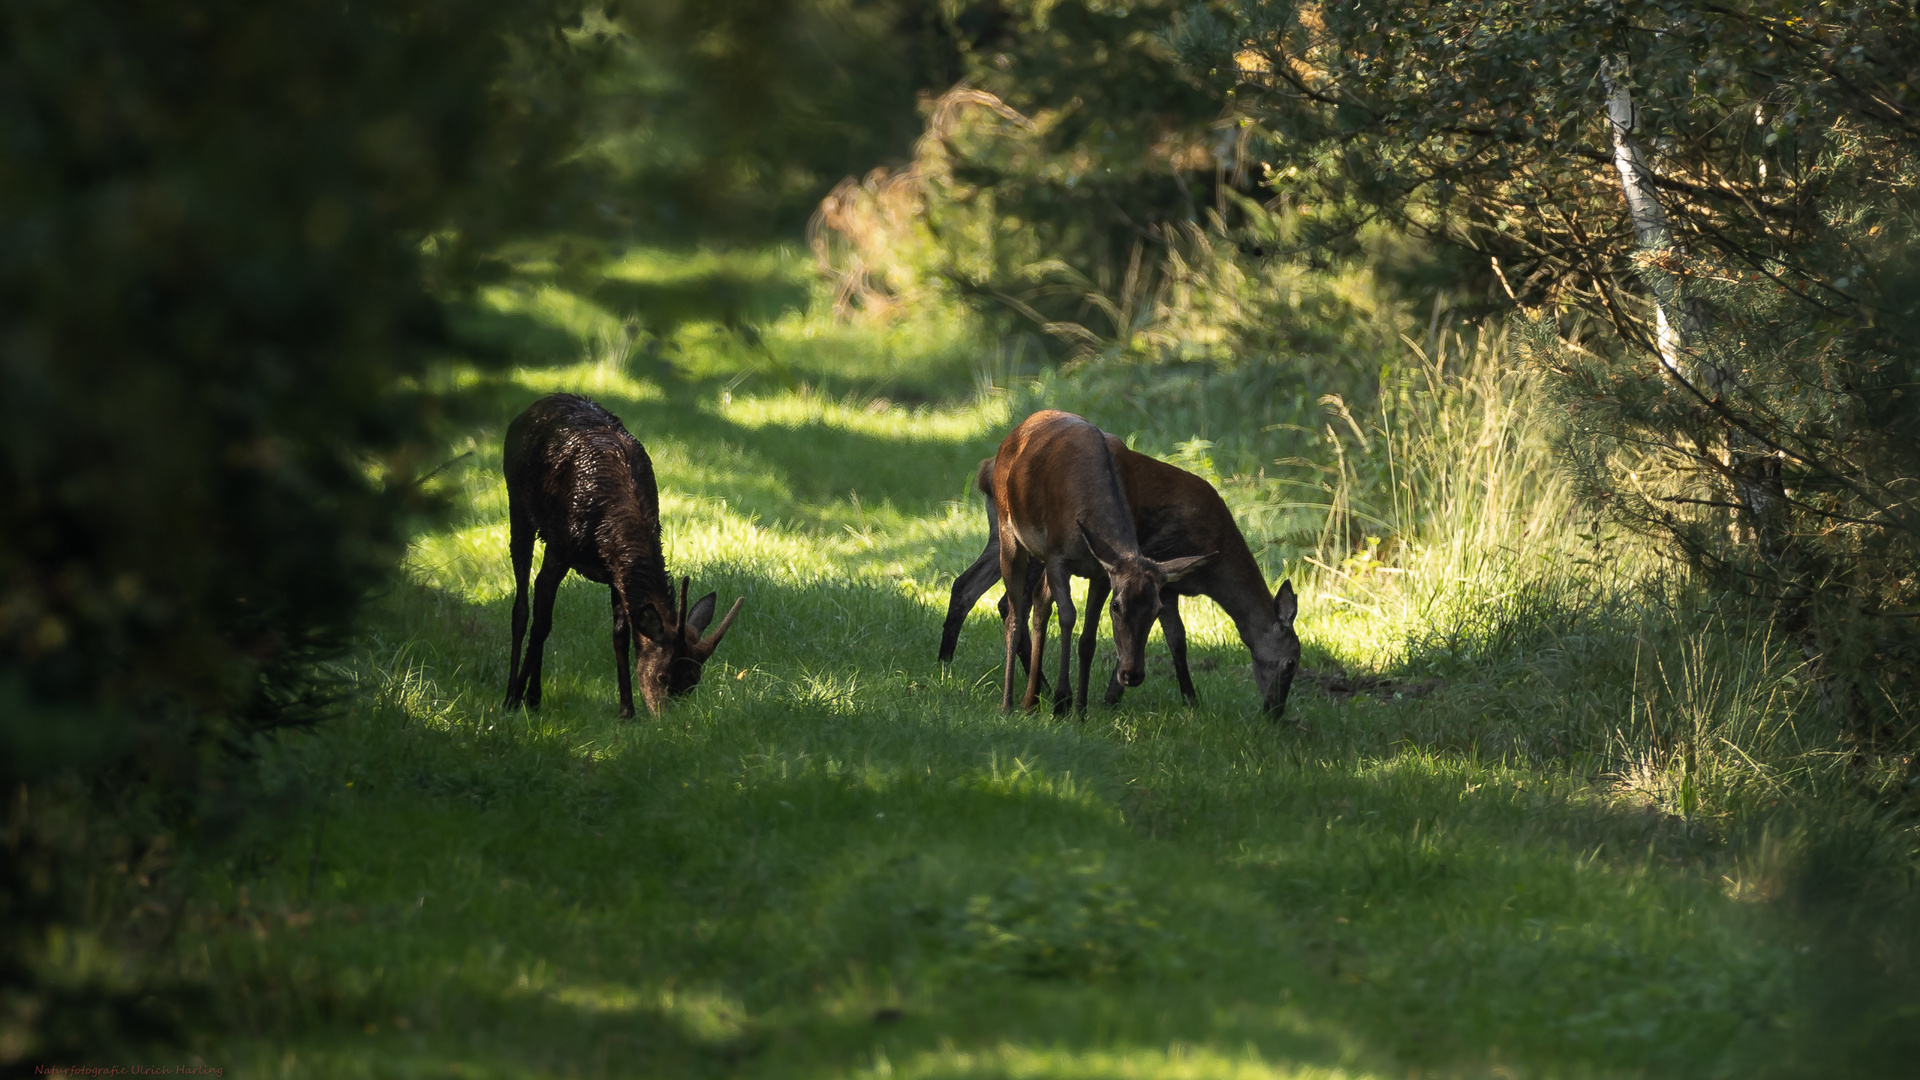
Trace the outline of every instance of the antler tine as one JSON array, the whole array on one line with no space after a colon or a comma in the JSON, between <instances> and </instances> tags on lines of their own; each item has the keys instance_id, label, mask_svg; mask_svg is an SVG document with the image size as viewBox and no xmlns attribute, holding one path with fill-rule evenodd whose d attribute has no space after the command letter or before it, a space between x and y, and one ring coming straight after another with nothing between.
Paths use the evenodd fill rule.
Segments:
<instances>
[{"instance_id":1,"label":"antler tine","mask_svg":"<svg viewBox=\"0 0 1920 1080\"><path fill-rule=\"evenodd\" d=\"M739 597L719 623L700 643L699 648L706 655L710 656L736 619L742 608L745 597Z\"/></svg>"}]
</instances>

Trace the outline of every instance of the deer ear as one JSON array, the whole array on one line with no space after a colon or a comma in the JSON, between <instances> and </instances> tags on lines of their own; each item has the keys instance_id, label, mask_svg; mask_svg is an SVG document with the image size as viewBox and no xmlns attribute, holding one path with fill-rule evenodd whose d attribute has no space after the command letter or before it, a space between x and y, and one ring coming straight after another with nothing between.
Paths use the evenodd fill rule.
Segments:
<instances>
[{"instance_id":1,"label":"deer ear","mask_svg":"<svg viewBox=\"0 0 1920 1080\"><path fill-rule=\"evenodd\" d=\"M1084 523L1076 522L1080 537L1088 549L1101 564L1110 571L1120 560L1120 555L1109 544L1087 529Z\"/></svg>"},{"instance_id":2,"label":"deer ear","mask_svg":"<svg viewBox=\"0 0 1920 1080\"><path fill-rule=\"evenodd\" d=\"M687 613L685 625L690 628L696 637L704 632L707 626L711 621L717 605L717 593L710 592L695 602Z\"/></svg>"},{"instance_id":3,"label":"deer ear","mask_svg":"<svg viewBox=\"0 0 1920 1080\"><path fill-rule=\"evenodd\" d=\"M1280 586L1275 599L1274 610L1276 618L1281 624L1291 627L1297 614L1297 598L1289 579Z\"/></svg>"},{"instance_id":4,"label":"deer ear","mask_svg":"<svg viewBox=\"0 0 1920 1080\"><path fill-rule=\"evenodd\" d=\"M1158 562L1155 567L1163 576L1163 584L1170 584L1180 580L1189 574L1203 567L1214 558L1216 553L1210 553L1205 555L1186 557Z\"/></svg>"},{"instance_id":5,"label":"deer ear","mask_svg":"<svg viewBox=\"0 0 1920 1080\"><path fill-rule=\"evenodd\" d=\"M635 630L652 643L664 646L668 635L657 609L651 604L643 603L631 617L631 623Z\"/></svg>"}]
</instances>

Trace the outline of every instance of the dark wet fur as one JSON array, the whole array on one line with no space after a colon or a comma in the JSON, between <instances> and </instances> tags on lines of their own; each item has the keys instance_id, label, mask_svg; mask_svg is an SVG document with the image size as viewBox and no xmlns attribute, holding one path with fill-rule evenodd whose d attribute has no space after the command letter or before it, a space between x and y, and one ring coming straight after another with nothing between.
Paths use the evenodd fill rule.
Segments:
<instances>
[{"instance_id":1,"label":"dark wet fur","mask_svg":"<svg viewBox=\"0 0 1920 1080\"><path fill-rule=\"evenodd\" d=\"M542 657L558 587L569 570L609 588L622 718L633 715L632 680L637 679L649 710L657 713L668 698L689 692L700 680L702 667L739 612L740 600L709 639L699 637L714 613L716 597L710 593L688 610L688 582L682 581L677 606L663 562L657 490L650 458L617 417L584 397L558 393L535 402L508 426L502 459L509 497L512 558L516 580L507 706L540 706ZM534 588L531 633L523 666L520 646L527 629L529 576L536 537L546 542L546 553ZM627 669L629 644L635 649L634 670Z\"/></svg>"}]
</instances>

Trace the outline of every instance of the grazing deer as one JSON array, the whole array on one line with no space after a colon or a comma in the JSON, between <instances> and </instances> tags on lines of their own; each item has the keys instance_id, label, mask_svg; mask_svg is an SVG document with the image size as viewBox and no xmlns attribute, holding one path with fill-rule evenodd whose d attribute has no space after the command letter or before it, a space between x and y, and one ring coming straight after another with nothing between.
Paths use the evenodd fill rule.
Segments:
<instances>
[{"instance_id":1,"label":"grazing deer","mask_svg":"<svg viewBox=\"0 0 1920 1080\"><path fill-rule=\"evenodd\" d=\"M1055 688L1055 712L1064 711L1072 694L1070 666L1075 611L1069 577L1077 575L1107 586L1101 598L1111 594L1117 662L1115 680L1132 687L1144 680L1144 637L1161 610L1161 589L1211 561L1212 553L1159 561L1140 552L1133 519L1106 434L1080 417L1049 409L1026 418L1003 442L994 460L992 489L997 512L1001 572L1010 604L1005 626L1003 709L1011 711L1020 625L1033 614L1030 662L1023 708L1036 704L1050 607L1059 607L1062 637L1059 678ZM1028 588L1027 577L1036 558L1044 578L1037 594ZM1087 658L1076 702L1084 706Z\"/></svg>"},{"instance_id":2,"label":"grazing deer","mask_svg":"<svg viewBox=\"0 0 1920 1080\"><path fill-rule=\"evenodd\" d=\"M534 403L508 425L503 454L510 515L510 551L517 581L506 708L540 706L543 645L550 631L555 594L569 569L610 588L621 718L633 717L632 681L638 681L648 711L657 715L668 698L690 692L700 681L702 669L739 614L744 598L739 598L711 634L702 636L716 608L716 594L710 592L688 608L689 579L681 579L677 606L662 557L657 490L649 456L616 417L585 397L556 393ZM547 545L534 590L532 629L523 666L520 645L527 628L529 575L536 535ZM632 673L628 670L629 641L637 648Z\"/></svg>"},{"instance_id":3,"label":"grazing deer","mask_svg":"<svg viewBox=\"0 0 1920 1080\"><path fill-rule=\"evenodd\" d=\"M997 503L993 496L992 482L994 458L989 457L979 463L974 485L986 498L988 545L971 565L957 577L952 587L949 609L944 623L939 659L943 665L952 661L966 616L978 600L1000 577ZM1031 638L1023 622L1019 627L1016 654L1024 671L1028 669ZM999 601L998 612L1004 624L1011 605L1004 594ZM1028 592L1033 593L1039 584L1039 576L1030 576ZM1040 688L1043 692L1048 688L1044 672L1040 678Z\"/></svg>"},{"instance_id":4,"label":"grazing deer","mask_svg":"<svg viewBox=\"0 0 1920 1080\"><path fill-rule=\"evenodd\" d=\"M1187 662L1184 629L1178 609L1179 596L1207 596L1227 612L1253 657L1255 681L1266 713L1276 719L1283 713L1300 655L1300 643L1294 629L1298 600L1288 580L1269 598L1262 574L1229 510L1211 485L1200 477L1128 448L1116 437L1107 435L1108 448L1115 460L1142 552L1156 559L1177 558L1212 551L1218 558L1162 590L1160 621L1183 697L1190 704L1197 701ZM1000 576L1000 536L996 526L990 529L985 551L954 582L940 648L940 660L951 661L967 613ZM1078 706L1084 707L1105 585L1095 576L1089 590L1090 616L1081 639ZM975 484L987 496L990 523L997 523L992 484L992 460L983 462ZM1117 669L1107 691L1107 704L1117 703L1124 689ZM1004 620L1009 603L1003 596L1000 609Z\"/></svg>"}]
</instances>

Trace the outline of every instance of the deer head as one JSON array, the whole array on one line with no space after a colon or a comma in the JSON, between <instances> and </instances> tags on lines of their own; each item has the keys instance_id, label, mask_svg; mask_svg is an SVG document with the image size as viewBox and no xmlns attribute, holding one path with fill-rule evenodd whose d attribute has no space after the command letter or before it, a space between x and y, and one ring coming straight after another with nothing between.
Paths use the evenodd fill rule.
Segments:
<instances>
[{"instance_id":1,"label":"deer head","mask_svg":"<svg viewBox=\"0 0 1920 1080\"><path fill-rule=\"evenodd\" d=\"M1276 721L1283 713L1301 653L1301 644L1293 627L1297 609L1297 598L1289 580L1281 584L1272 602L1272 623L1247 636L1246 642L1252 655L1255 681L1262 698L1263 712Z\"/></svg>"},{"instance_id":2,"label":"deer head","mask_svg":"<svg viewBox=\"0 0 1920 1080\"><path fill-rule=\"evenodd\" d=\"M738 598L713 632L702 637L717 608L717 593L708 593L688 608L690 579L683 577L679 592L678 610L670 624L654 604L642 602L630 621L636 633L635 680L651 713L658 715L669 699L690 692L700 682L704 666L739 615L745 597Z\"/></svg>"},{"instance_id":3,"label":"deer head","mask_svg":"<svg viewBox=\"0 0 1920 1080\"><path fill-rule=\"evenodd\" d=\"M1140 685L1145 675L1144 645L1147 637L1161 610L1160 590L1202 567L1213 558L1213 554L1158 561L1136 552L1121 553L1080 522L1078 526L1082 541L1107 572L1112 588L1110 607L1117 660L1117 676L1122 685L1132 687Z\"/></svg>"}]
</instances>

